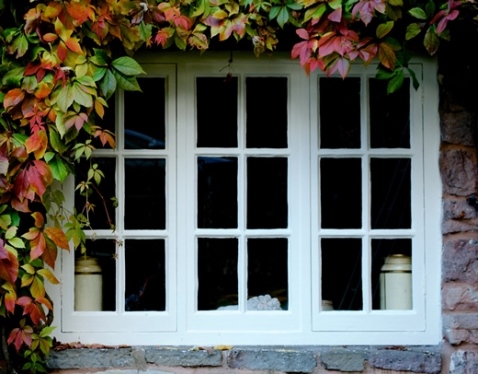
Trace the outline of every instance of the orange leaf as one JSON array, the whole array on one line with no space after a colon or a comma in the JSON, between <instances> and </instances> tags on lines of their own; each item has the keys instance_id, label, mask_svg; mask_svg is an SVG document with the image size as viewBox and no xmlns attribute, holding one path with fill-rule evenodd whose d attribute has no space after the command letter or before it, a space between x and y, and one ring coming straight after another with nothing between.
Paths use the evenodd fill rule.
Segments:
<instances>
[{"instance_id":1,"label":"orange leaf","mask_svg":"<svg viewBox=\"0 0 478 374\"><path fill-rule=\"evenodd\" d=\"M43 228L44 224L44 217L42 213L38 212L35 212L30 215L34 218L35 222L35 224L34 222L35 227L40 229Z\"/></svg>"},{"instance_id":2,"label":"orange leaf","mask_svg":"<svg viewBox=\"0 0 478 374\"><path fill-rule=\"evenodd\" d=\"M19 104L24 98L25 96L25 92L19 88L15 88L9 91L8 91L4 98L4 100L3 104L6 110L8 110Z\"/></svg>"},{"instance_id":3,"label":"orange leaf","mask_svg":"<svg viewBox=\"0 0 478 374\"><path fill-rule=\"evenodd\" d=\"M69 249L69 246L67 238L65 234L61 229L54 227L45 227L44 232L48 238L52 240L57 246L63 249Z\"/></svg>"},{"instance_id":4,"label":"orange leaf","mask_svg":"<svg viewBox=\"0 0 478 374\"><path fill-rule=\"evenodd\" d=\"M44 253L46 246L46 242L44 237L42 233L40 232L35 239L31 240L30 249L31 247L30 254L31 260L33 260L40 257Z\"/></svg>"},{"instance_id":5,"label":"orange leaf","mask_svg":"<svg viewBox=\"0 0 478 374\"><path fill-rule=\"evenodd\" d=\"M54 242L47 237L45 239L46 246L42 255L42 258L44 262L52 268L54 269L57 256L57 251L58 253L57 247Z\"/></svg>"},{"instance_id":6,"label":"orange leaf","mask_svg":"<svg viewBox=\"0 0 478 374\"><path fill-rule=\"evenodd\" d=\"M33 134L26 140L25 145L28 154L34 152L34 155L37 160L43 157L47 148L48 142L47 135L44 130L40 130Z\"/></svg>"}]
</instances>

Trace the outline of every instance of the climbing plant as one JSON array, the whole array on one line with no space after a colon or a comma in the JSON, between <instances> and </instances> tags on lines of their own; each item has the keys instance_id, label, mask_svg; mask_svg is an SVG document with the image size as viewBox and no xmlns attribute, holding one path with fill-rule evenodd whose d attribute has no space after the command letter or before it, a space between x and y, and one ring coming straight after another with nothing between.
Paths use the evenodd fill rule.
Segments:
<instances>
[{"instance_id":1,"label":"climbing plant","mask_svg":"<svg viewBox=\"0 0 478 374\"><path fill-rule=\"evenodd\" d=\"M407 64L413 52L423 50L434 56L442 41L449 40L448 22L458 19L461 9L472 3L451 0L135 0L0 0L0 81L0 308L1 346L10 371L45 372L45 358L52 346L53 304L45 289L45 282L58 283L54 270L58 250L85 249L85 228L89 226L88 216L96 207L87 200L82 211L66 211L61 190L53 188L75 172L75 164L86 159L91 167L76 189L86 196L100 187L104 175L91 157L96 146L115 147L114 134L100 126L110 99L118 89L140 91L136 77L144 72L134 58L134 52L141 48L154 48L158 54L165 48L207 50L213 40L248 43L256 55L274 51L280 43L280 35L289 34L296 38L290 56L303 66L306 74L319 68L329 75L337 73L346 78L352 61L360 61L367 66L373 59L379 62L378 78L388 80L388 91L393 93L402 83L405 75L414 76Z\"/></svg>"}]
</instances>

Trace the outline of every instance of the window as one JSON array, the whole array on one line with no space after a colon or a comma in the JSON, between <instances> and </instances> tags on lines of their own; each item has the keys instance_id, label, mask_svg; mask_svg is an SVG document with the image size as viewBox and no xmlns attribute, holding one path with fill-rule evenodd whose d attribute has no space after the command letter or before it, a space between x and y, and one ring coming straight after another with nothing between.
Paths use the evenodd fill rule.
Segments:
<instances>
[{"instance_id":1,"label":"window","mask_svg":"<svg viewBox=\"0 0 478 374\"><path fill-rule=\"evenodd\" d=\"M117 133L117 149L98 149L95 160L107 176L102 190L106 198L117 196L120 205L108 213L116 228L112 233L98 201L87 250L97 259L98 265L75 263L75 254L61 254L63 286L55 297L62 306L61 331L57 332L59 340L117 344L413 344L437 343L440 339L439 312L439 203L437 94L433 68L426 61L413 64L422 85L415 91L407 79L402 91L387 97L383 83L374 79L374 68L353 67L349 79L327 78L316 72L307 77L295 61L280 58L258 59L236 56L232 65L232 76L226 76L224 56L198 57L168 55L144 61L147 74L139 79L144 93L119 92L104 123ZM400 264L399 280L410 296L397 296L384 286L392 284L393 265ZM80 207L82 196L73 196L74 180L64 187ZM408 298L408 304L384 304L386 299ZM87 306L79 300L85 288Z\"/></svg>"}]
</instances>

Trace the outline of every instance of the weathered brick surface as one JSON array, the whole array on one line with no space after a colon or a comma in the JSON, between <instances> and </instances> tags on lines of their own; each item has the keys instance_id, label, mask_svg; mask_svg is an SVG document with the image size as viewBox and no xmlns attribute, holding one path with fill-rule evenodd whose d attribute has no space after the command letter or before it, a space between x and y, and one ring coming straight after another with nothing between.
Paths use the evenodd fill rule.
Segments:
<instances>
[{"instance_id":1,"label":"weathered brick surface","mask_svg":"<svg viewBox=\"0 0 478 374\"><path fill-rule=\"evenodd\" d=\"M92 368L107 368L111 367L115 368L128 367L134 367L135 365L134 359L131 354L131 349L126 349L123 348L119 349L69 349L58 352L52 351L46 365L50 368L61 369L68 369L83 368L86 366Z\"/></svg>"},{"instance_id":2,"label":"weathered brick surface","mask_svg":"<svg viewBox=\"0 0 478 374\"><path fill-rule=\"evenodd\" d=\"M363 371L365 366L365 362L366 356L364 353L353 352L345 350L340 350L342 351L325 352L320 355L321 364L328 370L336 370L344 372L352 372Z\"/></svg>"},{"instance_id":3,"label":"weathered brick surface","mask_svg":"<svg viewBox=\"0 0 478 374\"><path fill-rule=\"evenodd\" d=\"M383 369L399 371L406 371L419 373L436 374L441 373L441 355L437 352L421 352L413 350L391 350L385 349L372 352L368 360L370 366Z\"/></svg>"},{"instance_id":4,"label":"weathered brick surface","mask_svg":"<svg viewBox=\"0 0 478 374\"><path fill-rule=\"evenodd\" d=\"M170 349L147 348L145 351L145 358L148 363L154 364L160 366L181 366L185 367L218 366L222 365L222 355L220 351L214 350L210 351L202 350L193 350L172 348Z\"/></svg>"},{"instance_id":5,"label":"weathered brick surface","mask_svg":"<svg viewBox=\"0 0 478 374\"><path fill-rule=\"evenodd\" d=\"M449 374L474 374L478 373L478 352L474 351L458 350L452 354L450 360Z\"/></svg>"},{"instance_id":6,"label":"weathered brick surface","mask_svg":"<svg viewBox=\"0 0 478 374\"><path fill-rule=\"evenodd\" d=\"M317 361L315 356L312 352L290 350L246 349L232 349L227 356L227 363L230 368L236 368L252 370L263 370L284 371L290 373L310 373L317 367Z\"/></svg>"},{"instance_id":7,"label":"weathered brick surface","mask_svg":"<svg viewBox=\"0 0 478 374\"><path fill-rule=\"evenodd\" d=\"M478 236L475 234L464 237L465 236L454 236L446 239L444 243L442 264L443 270L442 269L443 281L447 282L452 281L459 281L471 284L478 283Z\"/></svg>"},{"instance_id":8,"label":"weathered brick surface","mask_svg":"<svg viewBox=\"0 0 478 374\"><path fill-rule=\"evenodd\" d=\"M478 344L478 330L454 329L444 329L444 336L450 344L457 346L463 343L467 343Z\"/></svg>"},{"instance_id":9,"label":"weathered brick surface","mask_svg":"<svg viewBox=\"0 0 478 374\"><path fill-rule=\"evenodd\" d=\"M465 283L461 282L450 282L444 284L442 290L442 297L443 309L449 311L463 311L478 310L478 283L474 284Z\"/></svg>"},{"instance_id":10,"label":"weathered brick surface","mask_svg":"<svg viewBox=\"0 0 478 374\"><path fill-rule=\"evenodd\" d=\"M452 112L442 111L441 116L441 123L442 141L453 144L470 146L474 146L475 142L474 136L475 132L476 115L475 114L465 110L459 110L462 108L454 108L458 109Z\"/></svg>"},{"instance_id":11,"label":"weathered brick surface","mask_svg":"<svg viewBox=\"0 0 478 374\"><path fill-rule=\"evenodd\" d=\"M452 194L460 196L467 196L477 192L477 170L476 151L466 148L450 148L452 147L443 149L440 154L440 168L443 186L443 193Z\"/></svg>"},{"instance_id":12,"label":"weathered brick surface","mask_svg":"<svg viewBox=\"0 0 478 374\"><path fill-rule=\"evenodd\" d=\"M449 196L445 196L443 203L443 221L452 220L468 220L473 219L477 217L477 213L474 207L469 204L466 197Z\"/></svg>"}]
</instances>

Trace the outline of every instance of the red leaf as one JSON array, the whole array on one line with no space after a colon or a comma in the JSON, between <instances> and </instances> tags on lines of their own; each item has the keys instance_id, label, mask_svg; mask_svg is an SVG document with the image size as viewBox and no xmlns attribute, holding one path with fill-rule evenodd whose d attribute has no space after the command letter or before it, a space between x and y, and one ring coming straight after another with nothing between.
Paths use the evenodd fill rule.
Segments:
<instances>
[{"instance_id":1,"label":"red leaf","mask_svg":"<svg viewBox=\"0 0 478 374\"><path fill-rule=\"evenodd\" d=\"M14 185L13 192L21 203L23 203L24 199L29 199L27 200L33 201L34 197L34 191L30 187L30 181L29 181L27 169L23 169L16 177Z\"/></svg>"},{"instance_id":2,"label":"red leaf","mask_svg":"<svg viewBox=\"0 0 478 374\"><path fill-rule=\"evenodd\" d=\"M17 301L17 305L23 306L24 309L23 314L24 315L28 314L35 325L39 324L41 320L45 321L46 319L45 314L41 306L34 302L31 298L27 296L22 296L24 297L20 297Z\"/></svg>"},{"instance_id":3,"label":"red leaf","mask_svg":"<svg viewBox=\"0 0 478 374\"><path fill-rule=\"evenodd\" d=\"M13 284L16 280L18 276L18 271L19 265L17 257L12 253L6 249L4 245L4 241L0 238L0 278L4 280Z\"/></svg>"},{"instance_id":4,"label":"red leaf","mask_svg":"<svg viewBox=\"0 0 478 374\"><path fill-rule=\"evenodd\" d=\"M25 96L25 92L19 88L15 88L9 91L8 91L4 98L4 100L3 104L6 110L8 110L19 104L24 98Z\"/></svg>"}]
</instances>

